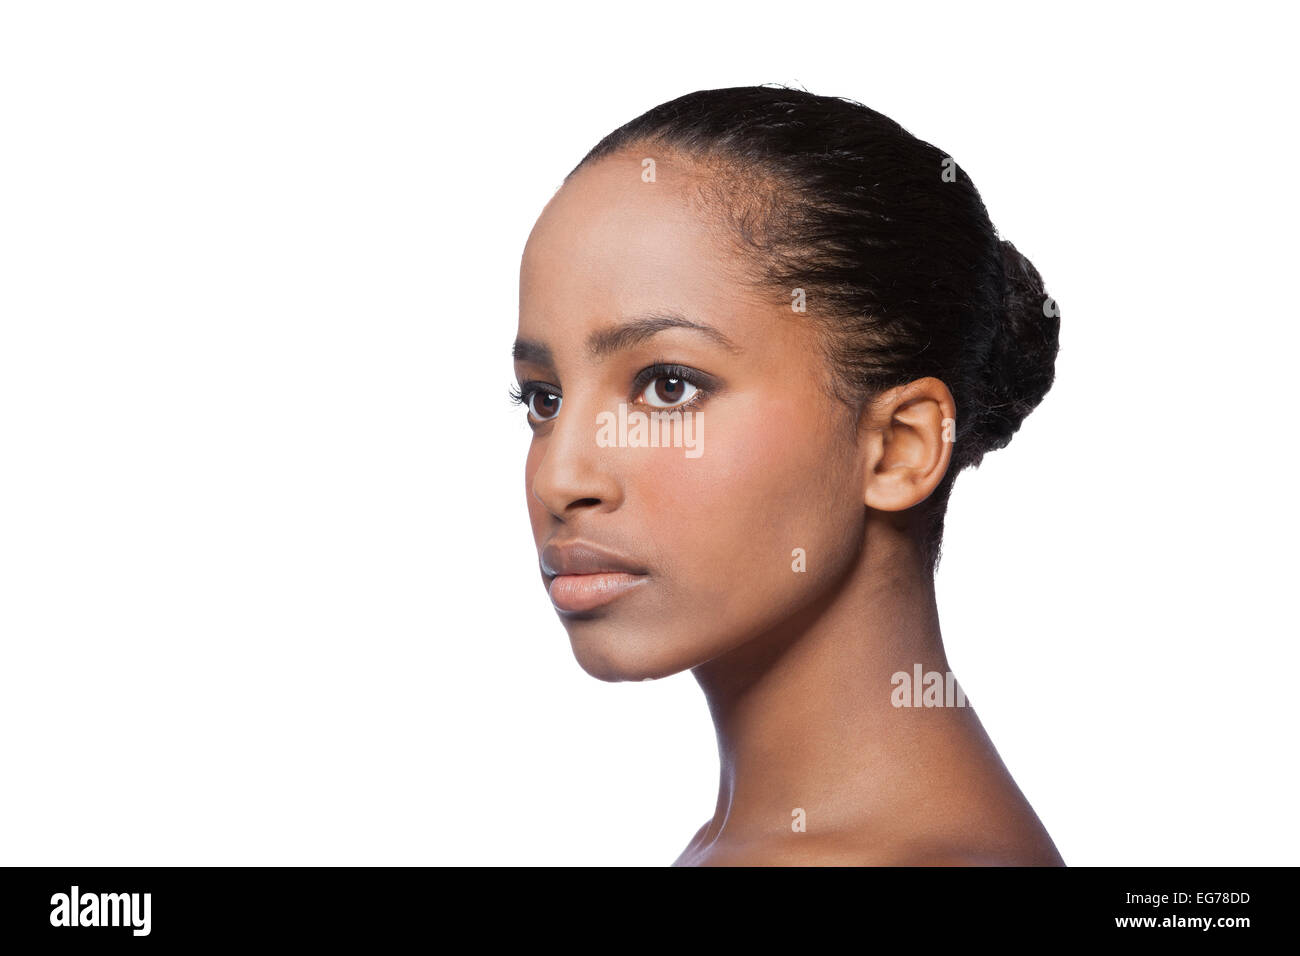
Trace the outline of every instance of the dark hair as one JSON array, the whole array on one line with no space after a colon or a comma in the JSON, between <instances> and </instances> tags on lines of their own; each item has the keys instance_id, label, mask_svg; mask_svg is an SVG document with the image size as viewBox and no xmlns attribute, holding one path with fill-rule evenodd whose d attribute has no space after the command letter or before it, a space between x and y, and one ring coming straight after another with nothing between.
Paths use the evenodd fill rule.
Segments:
<instances>
[{"instance_id":1,"label":"dark hair","mask_svg":"<svg viewBox=\"0 0 1300 956\"><path fill-rule=\"evenodd\" d=\"M939 486L922 507L928 509L928 531L923 544L931 570L938 564L947 500L957 473L1006 444L1053 384L1060 315L1034 266L995 230L975 186L944 152L910 134L898 123L856 101L769 85L697 91L657 106L602 138L569 175L605 155L633 148L678 153L712 173L700 178L700 199L723 219L760 285L780 290L787 301L796 287L806 290L808 315L823 322L834 393L856 406L882 391L928 375L946 382L957 405L952 465Z\"/></svg>"}]
</instances>

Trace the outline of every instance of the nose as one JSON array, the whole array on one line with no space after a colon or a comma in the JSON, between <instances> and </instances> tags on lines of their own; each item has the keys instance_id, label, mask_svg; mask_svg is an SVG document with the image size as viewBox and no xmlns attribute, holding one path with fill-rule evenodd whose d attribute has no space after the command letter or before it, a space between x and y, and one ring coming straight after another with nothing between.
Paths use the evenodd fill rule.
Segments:
<instances>
[{"instance_id":1,"label":"nose","mask_svg":"<svg viewBox=\"0 0 1300 956\"><path fill-rule=\"evenodd\" d=\"M613 511L621 502L622 492L613 457L619 449L600 447L597 442L597 416L594 407L572 407L567 397L548 434L534 439L532 454L539 456L530 483L530 494L557 518L565 521L584 511Z\"/></svg>"}]
</instances>

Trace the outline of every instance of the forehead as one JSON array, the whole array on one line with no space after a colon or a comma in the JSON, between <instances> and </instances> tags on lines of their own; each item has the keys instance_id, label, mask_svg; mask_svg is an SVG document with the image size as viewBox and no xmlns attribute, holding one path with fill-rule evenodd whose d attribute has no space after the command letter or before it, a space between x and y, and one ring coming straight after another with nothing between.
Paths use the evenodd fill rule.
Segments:
<instances>
[{"instance_id":1,"label":"forehead","mask_svg":"<svg viewBox=\"0 0 1300 956\"><path fill-rule=\"evenodd\" d=\"M526 244L520 272L521 322L571 319L576 310L596 317L673 304L716 309L750 293L742 278L742 266L718 222L695 198L700 176L709 174L693 164L650 153L623 152L603 158L577 171L544 208ZM655 181L643 181L643 158L655 159Z\"/></svg>"}]
</instances>

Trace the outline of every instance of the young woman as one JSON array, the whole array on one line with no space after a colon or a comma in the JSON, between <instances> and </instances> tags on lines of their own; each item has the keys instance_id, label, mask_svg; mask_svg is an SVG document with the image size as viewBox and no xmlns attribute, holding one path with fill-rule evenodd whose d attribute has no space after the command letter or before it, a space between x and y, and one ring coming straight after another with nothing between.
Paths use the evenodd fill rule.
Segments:
<instances>
[{"instance_id":1,"label":"young woman","mask_svg":"<svg viewBox=\"0 0 1300 956\"><path fill-rule=\"evenodd\" d=\"M691 669L707 697L721 754L717 809L680 854L677 864L1064 864L952 677L946 661L933 584L948 496L957 473L1006 443L1051 386L1060 319L1033 266L995 232L975 187L949 157L882 115L852 101L772 86L695 92L655 108L608 135L580 162L544 209L523 251L515 391L534 430L524 476L541 575L582 668L600 680L645 680Z\"/></svg>"}]
</instances>

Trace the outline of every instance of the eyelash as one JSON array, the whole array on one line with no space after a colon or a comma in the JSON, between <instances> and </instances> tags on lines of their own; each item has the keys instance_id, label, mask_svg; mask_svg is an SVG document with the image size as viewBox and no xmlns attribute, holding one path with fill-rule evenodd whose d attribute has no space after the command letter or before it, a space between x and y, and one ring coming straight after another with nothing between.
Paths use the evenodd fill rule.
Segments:
<instances>
[{"instance_id":1,"label":"eyelash","mask_svg":"<svg viewBox=\"0 0 1300 956\"><path fill-rule=\"evenodd\" d=\"M663 361L656 361L645 369L634 378L632 388L633 397L641 395L651 383L660 378L680 379L696 387L695 393L689 400L662 410L668 411L683 411L696 408L711 392L713 388L712 380L707 376L689 367ZM654 408L658 406L648 406Z\"/></svg>"},{"instance_id":2,"label":"eyelash","mask_svg":"<svg viewBox=\"0 0 1300 956\"><path fill-rule=\"evenodd\" d=\"M680 379L694 386L696 391L688 401L658 410L669 411L684 411L696 408L714 390L711 377L685 366L663 361L656 361L642 370L632 381L632 397L641 395L650 384L661 378ZM510 387L509 398L512 403L527 407L535 393L557 394L562 398L562 393L558 388L543 382L529 380ZM544 424L553 418L534 423L529 413L529 424Z\"/></svg>"}]
</instances>

